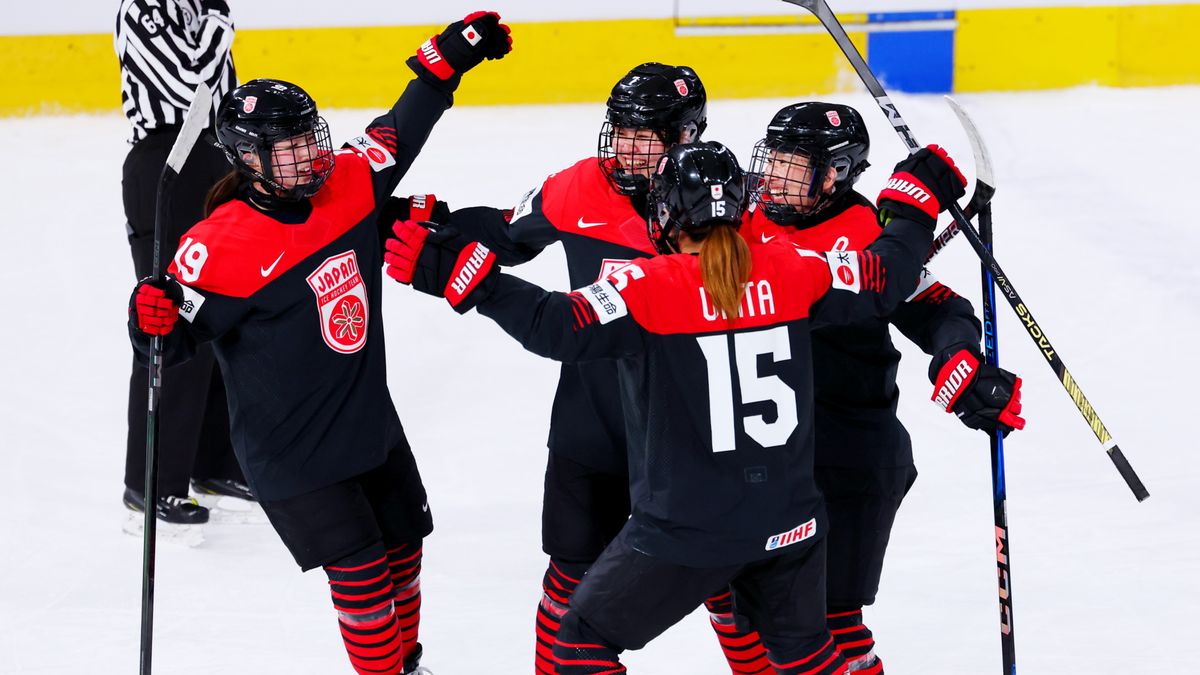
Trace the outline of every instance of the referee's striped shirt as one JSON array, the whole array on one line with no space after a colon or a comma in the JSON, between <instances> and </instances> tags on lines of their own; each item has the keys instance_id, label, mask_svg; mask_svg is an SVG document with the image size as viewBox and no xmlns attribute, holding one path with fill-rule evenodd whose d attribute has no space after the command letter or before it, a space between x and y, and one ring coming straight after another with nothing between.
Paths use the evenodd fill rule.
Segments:
<instances>
[{"instance_id":1,"label":"referee's striped shirt","mask_svg":"<svg viewBox=\"0 0 1200 675\"><path fill-rule=\"evenodd\" d=\"M212 9L202 10L199 0L122 0L116 24L114 44L121 65L123 110L133 126L132 143L141 140L152 129L181 124L199 82L206 82L213 92L214 109L226 93L237 85L236 76L230 51L235 34L229 16Z\"/></svg>"}]
</instances>

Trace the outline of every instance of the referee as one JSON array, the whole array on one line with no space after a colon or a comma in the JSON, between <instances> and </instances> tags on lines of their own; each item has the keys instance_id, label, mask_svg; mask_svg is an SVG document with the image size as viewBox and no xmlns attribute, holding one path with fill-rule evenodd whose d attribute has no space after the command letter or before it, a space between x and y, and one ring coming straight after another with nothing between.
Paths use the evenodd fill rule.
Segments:
<instances>
[{"instance_id":1,"label":"referee","mask_svg":"<svg viewBox=\"0 0 1200 675\"><path fill-rule=\"evenodd\" d=\"M237 84L231 53L234 31L226 0L122 0L117 18L114 41L121 68L123 109L132 126L132 146L123 164L122 189L127 232L137 280L151 275L157 183L198 83L204 82L212 89L214 105ZM210 347L204 344L192 360L166 370L161 396L159 474L157 517L169 523L196 524L208 521L209 510L189 498L189 478L197 492L252 499L231 449L224 384ZM204 199L209 188L230 169L228 162L206 131L187 160L177 181L161 247L160 269L165 270L184 232L202 218ZM148 371L134 362L130 379L124 504L139 512L144 506Z\"/></svg>"}]
</instances>

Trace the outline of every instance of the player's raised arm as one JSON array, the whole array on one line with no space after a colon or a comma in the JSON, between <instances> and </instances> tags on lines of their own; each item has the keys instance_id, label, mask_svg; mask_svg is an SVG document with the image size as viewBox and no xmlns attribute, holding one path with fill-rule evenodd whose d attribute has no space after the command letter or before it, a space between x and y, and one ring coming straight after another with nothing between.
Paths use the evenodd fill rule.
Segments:
<instances>
[{"instance_id":1,"label":"player's raised arm","mask_svg":"<svg viewBox=\"0 0 1200 675\"><path fill-rule=\"evenodd\" d=\"M441 34L426 40L406 62L416 75L390 110L369 124L364 134L348 141L344 146L363 155L370 161L376 202L383 202L395 189L419 153L436 123L453 102L453 94L463 74L483 61L503 58L512 48L510 30L495 12L474 12L463 19L449 24Z\"/></svg>"},{"instance_id":2,"label":"player's raised arm","mask_svg":"<svg viewBox=\"0 0 1200 675\"><path fill-rule=\"evenodd\" d=\"M519 278L499 273L494 254L480 243L471 241L451 228L431 230L410 220L396 224L394 237L386 242L386 271L389 276L424 293L445 298L458 313L465 313L475 306L531 352L560 361L573 362L632 354L642 349L641 329L633 320L614 284L605 279L572 293L550 292Z\"/></svg>"},{"instance_id":3,"label":"player's raised arm","mask_svg":"<svg viewBox=\"0 0 1200 675\"><path fill-rule=\"evenodd\" d=\"M965 193L966 179L943 149L937 146L928 146L897 163L895 172L879 195L880 219L886 226L878 238L863 251L832 251L826 254L828 269L827 286L818 287L812 315L817 325L850 323L860 318L888 315L916 289L925 255L931 243L938 212Z\"/></svg>"}]
</instances>

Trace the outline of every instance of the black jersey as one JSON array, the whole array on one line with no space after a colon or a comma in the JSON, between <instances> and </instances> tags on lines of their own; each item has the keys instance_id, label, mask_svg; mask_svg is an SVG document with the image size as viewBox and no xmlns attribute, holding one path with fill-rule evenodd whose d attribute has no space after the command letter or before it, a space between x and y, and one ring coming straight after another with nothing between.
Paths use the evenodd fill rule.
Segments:
<instances>
[{"instance_id":1,"label":"black jersey","mask_svg":"<svg viewBox=\"0 0 1200 675\"><path fill-rule=\"evenodd\" d=\"M928 270L923 270L921 280L913 295L886 317L868 317L848 325L826 326L812 332L814 386L817 421L816 465L855 468L908 466L913 463L911 438L896 415L899 393L896 378L900 356L892 342L888 324L892 324L930 356L970 345L978 346L981 335L980 326L970 302L939 282ZM823 251L863 249L881 233L875 208L866 198L853 190L827 209L820 223L801 228L775 224L755 209L747 214L747 237L757 241L788 240L804 248Z\"/></svg>"},{"instance_id":2,"label":"black jersey","mask_svg":"<svg viewBox=\"0 0 1200 675\"><path fill-rule=\"evenodd\" d=\"M402 442L402 429L387 388L380 300L382 256L377 210L397 186L450 101L448 95L414 79L392 109L335 154L335 168L318 193L294 211L262 212L243 199L227 202L185 234L168 272L183 286L182 320L165 339L167 364L187 357L196 341L212 341L225 378L230 406L232 441L251 488L260 499L277 500L308 492L362 473L383 463L389 450ZM149 353L149 338L131 325L130 333L139 352Z\"/></svg>"},{"instance_id":3,"label":"black jersey","mask_svg":"<svg viewBox=\"0 0 1200 675\"><path fill-rule=\"evenodd\" d=\"M488 245L502 265L516 265L529 261L554 241L563 243L571 287L578 288L591 283L630 261L654 254L647 235L646 220L631 200L612 189L596 158L585 159L547 178L542 185L527 193L513 212L481 207L458 210L451 215L451 224L467 236ZM563 363L552 409L548 448L586 466L614 473L624 473L626 462L624 419L618 388L616 363L597 359L585 363Z\"/></svg>"},{"instance_id":4,"label":"black jersey","mask_svg":"<svg viewBox=\"0 0 1200 675\"><path fill-rule=\"evenodd\" d=\"M813 414L810 327L826 323L842 323L890 311L915 288L932 233L915 223L896 219L868 250L818 254L784 242L752 245L752 270L739 315L727 318L716 310L702 286L697 256L669 255L634 262L573 293L552 293L505 274L478 308L533 352L567 362L617 358L628 442L631 501L630 542L639 550L678 564L704 567L736 564L770 556L786 547L823 536L826 528L821 498L813 479Z\"/></svg>"}]
</instances>

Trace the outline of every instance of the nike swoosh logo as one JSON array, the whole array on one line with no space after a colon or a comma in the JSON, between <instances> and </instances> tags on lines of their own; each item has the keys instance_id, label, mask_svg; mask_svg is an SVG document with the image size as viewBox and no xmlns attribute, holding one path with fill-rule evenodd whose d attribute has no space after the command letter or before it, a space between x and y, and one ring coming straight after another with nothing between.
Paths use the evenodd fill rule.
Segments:
<instances>
[{"instance_id":1,"label":"nike swoosh logo","mask_svg":"<svg viewBox=\"0 0 1200 675\"><path fill-rule=\"evenodd\" d=\"M769 237L767 235L763 234L761 235L762 243L765 243L764 244L769 242L777 236L778 235L773 235Z\"/></svg>"},{"instance_id":2,"label":"nike swoosh logo","mask_svg":"<svg viewBox=\"0 0 1200 675\"><path fill-rule=\"evenodd\" d=\"M580 229L585 229L593 227L602 226L608 224L605 222L591 223L585 222L583 218L580 218L577 225Z\"/></svg>"},{"instance_id":3,"label":"nike swoosh logo","mask_svg":"<svg viewBox=\"0 0 1200 675\"><path fill-rule=\"evenodd\" d=\"M424 512L428 512L428 503L426 502L422 504L422 511Z\"/></svg>"},{"instance_id":4,"label":"nike swoosh logo","mask_svg":"<svg viewBox=\"0 0 1200 675\"><path fill-rule=\"evenodd\" d=\"M280 261L286 252L285 251L280 253L280 255L276 259L269 267L261 268L260 269L261 276L265 278L269 276Z\"/></svg>"}]
</instances>

